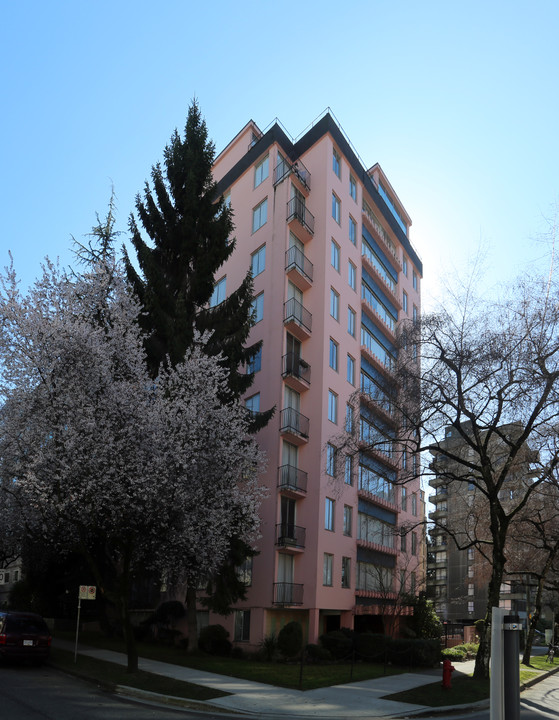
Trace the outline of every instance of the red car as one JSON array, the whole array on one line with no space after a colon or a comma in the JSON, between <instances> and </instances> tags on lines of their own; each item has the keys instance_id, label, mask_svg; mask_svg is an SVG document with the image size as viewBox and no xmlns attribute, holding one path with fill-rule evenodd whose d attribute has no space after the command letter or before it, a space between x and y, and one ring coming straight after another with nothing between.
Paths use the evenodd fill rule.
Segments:
<instances>
[{"instance_id":1,"label":"red car","mask_svg":"<svg viewBox=\"0 0 559 720\"><path fill-rule=\"evenodd\" d=\"M31 612L11 611L0 611L0 659L28 660L40 664L48 658L52 639L50 632L43 618L39 615Z\"/></svg>"}]
</instances>

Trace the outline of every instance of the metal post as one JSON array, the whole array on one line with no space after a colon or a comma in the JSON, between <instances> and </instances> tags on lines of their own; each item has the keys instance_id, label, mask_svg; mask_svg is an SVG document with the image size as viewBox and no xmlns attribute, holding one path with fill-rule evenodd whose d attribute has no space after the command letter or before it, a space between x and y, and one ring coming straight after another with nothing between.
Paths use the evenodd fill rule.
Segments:
<instances>
[{"instance_id":1,"label":"metal post","mask_svg":"<svg viewBox=\"0 0 559 720\"><path fill-rule=\"evenodd\" d=\"M74 659L74 663L78 662L77 661L78 636L79 628L80 617L81 603L81 596L79 596L78 601L77 621L76 628L75 642Z\"/></svg>"},{"instance_id":2,"label":"metal post","mask_svg":"<svg viewBox=\"0 0 559 720\"><path fill-rule=\"evenodd\" d=\"M503 629L503 653L504 709L506 720L520 720L520 695L519 672L519 639L521 627L520 620L517 615L507 615L503 617L504 622Z\"/></svg>"},{"instance_id":3,"label":"metal post","mask_svg":"<svg viewBox=\"0 0 559 720\"><path fill-rule=\"evenodd\" d=\"M506 611L500 608L492 607L491 630L491 666L490 689L490 720L504 720L503 677L503 621Z\"/></svg>"}]
</instances>

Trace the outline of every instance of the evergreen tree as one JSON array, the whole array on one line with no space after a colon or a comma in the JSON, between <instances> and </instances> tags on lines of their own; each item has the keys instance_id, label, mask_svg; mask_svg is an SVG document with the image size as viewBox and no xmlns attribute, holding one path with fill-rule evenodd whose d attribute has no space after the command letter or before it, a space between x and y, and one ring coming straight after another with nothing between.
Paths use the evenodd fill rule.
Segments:
<instances>
[{"instance_id":1,"label":"evergreen tree","mask_svg":"<svg viewBox=\"0 0 559 720\"><path fill-rule=\"evenodd\" d=\"M152 187L146 182L143 197L137 195L136 208L141 226L151 241L151 246L145 241L134 216L130 217L130 229L140 271L136 270L125 252L126 267L129 280L144 309L141 323L147 335L146 347L151 375L156 376L161 363L169 361L172 367L182 361L188 348L192 346L194 330L213 332L206 351L211 354L223 353L229 374L228 393L223 401L238 399L253 383L253 373L243 371L260 350L261 342L245 347L252 324L253 283L250 269L239 287L217 306L210 307L216 273L235 249L235 240L231 238L234 228L232 212L218 195L212 173L215 151L195 100L190 106L183 138L175 131L164 151L164 167L159 162L151 168ZM262 428L273 414L272 410L261 414L252 423L254 429Z\"/></svg>"}]
</instances>

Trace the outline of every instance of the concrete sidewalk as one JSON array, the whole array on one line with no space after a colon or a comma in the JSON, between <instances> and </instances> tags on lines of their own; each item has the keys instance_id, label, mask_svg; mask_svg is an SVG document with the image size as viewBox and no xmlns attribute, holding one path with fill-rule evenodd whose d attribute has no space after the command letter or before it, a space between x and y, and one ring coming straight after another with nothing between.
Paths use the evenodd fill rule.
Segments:
<instances>
[{"instance_id":1,"label":"concrete sidewalk","mask_svg":"<svg viewBox=\"0 0 559 720\"><path fill-rule=\"evenodd\" d=\"M225 713L240 713L255 717L264 716L268 718L320 718L338 720L385 718L403 718L435 710L439 714L444 708L434 708L382 699L386 695L432 683L442 679L442 670L425 670L420 673L407 673L302 692L237 678L210 673L140 657L138 666L141 670L219 690L231 694L204 703L196 702L197 707L207 706L207 710L218 709ZM559 699L559 676L554 675L549 677L538 686L522 693L521 700L534 706L557 710ZM126 654L106 650L80 646L77 653L126 666ZM155 702L162 697L129 688L119 688L119 692L136 698ZM474 666L474 660L455 664L454 677L461 674L472 674ZM73 651L75 646L69 642L53 639L53 646ZM177 702L186 708L191 703L187 700ZM448 709L456 709L457 706L448 705ZM489 705L486 701L478 707Z\"/></svg>"}]
</instances>

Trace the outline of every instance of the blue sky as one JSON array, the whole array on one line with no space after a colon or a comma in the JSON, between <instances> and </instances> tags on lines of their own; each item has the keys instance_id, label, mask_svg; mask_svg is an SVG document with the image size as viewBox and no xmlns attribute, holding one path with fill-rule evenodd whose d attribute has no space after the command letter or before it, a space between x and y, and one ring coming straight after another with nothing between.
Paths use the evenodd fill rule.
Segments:
<instances>
[{"instance_id":1,"label":"blue sky","mask_svg":"<svg viewBox=\"0 0 559 720\"><path fill-rule=\"evenodd\" d=\"M176 126L182 130L190 100L196 95L218 152L251 117L264 130L277 116L293 137L299 135L326 107L330 107L368 167L379 161L413 220L411 239L424 261L424 297L438 293L438 281L480 245L488 249L488 283L546 263L547 246L532 239L547 230L546 221L559 197L559 3L555 0L460 2L355 0L351 3L309 0L293 5L251 1L199 3L175 0L17 1L0 0L0 54L2 105L0 116L0 266L6 265L10 249L24 285L37 276L44 255L71 262L71 235L79 238L91 230L97 212L104 215L113 183L117 197L119 229L125 231L134 200Z\"/></svg>"}]
</instances>

